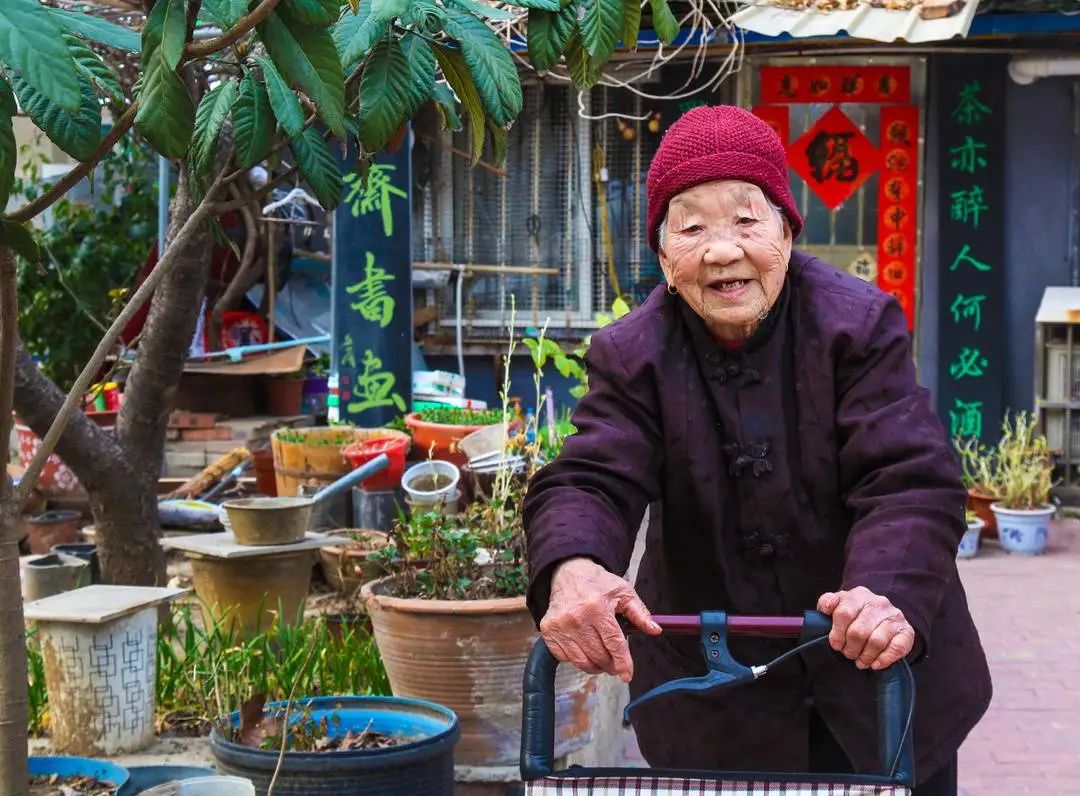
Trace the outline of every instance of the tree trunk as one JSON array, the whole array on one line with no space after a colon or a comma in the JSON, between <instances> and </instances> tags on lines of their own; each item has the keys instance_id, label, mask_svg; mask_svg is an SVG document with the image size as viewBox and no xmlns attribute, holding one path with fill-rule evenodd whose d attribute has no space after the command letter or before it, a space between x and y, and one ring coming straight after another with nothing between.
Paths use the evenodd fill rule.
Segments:
<instances>
[{"instance_id":1,"label":"tree trunk","mask_svg":"<svg viewBox=\"0 0 1080 796\"><path fill-rule=\"evenodd\" d=\"M89 494L97 535L103 577L107 582L131 585L164 585L164 555L158 543L157 483L162 467L166 426L196 323L209 265L210 235L204 228L186 243L172 269L155 292L118 419L115 437L103 431L79 412L74 416L57 446L57 454L69 465ZM65 396L39 372L27 353L21 350L16 369L16 406L20 417L42 438L58 412ZM171 206L167 246L195 208L184 169Z\"/></svg>"},{"instance_id":2,"label":"tree trunk","mask_svg":"<svg viewBox=\"0 0 1080 796\"><path fill-rule=\"evenodd\" d=\"M0 477L0 792L6 796L21 796L29 791L27 767L27 727L28 719L27 668L24 621L20 581L18 542L18 503L6 466ZM12 427L12 416L14 356L18 328L17 301L14 254L6 247L0 247L0 437L6 450Z\"/></svg>"}]
</instances>

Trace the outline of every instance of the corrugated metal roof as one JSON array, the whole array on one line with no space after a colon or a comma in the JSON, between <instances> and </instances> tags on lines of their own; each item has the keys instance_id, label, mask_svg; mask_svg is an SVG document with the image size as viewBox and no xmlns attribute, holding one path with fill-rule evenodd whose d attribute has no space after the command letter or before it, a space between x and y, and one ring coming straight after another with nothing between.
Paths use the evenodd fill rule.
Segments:
<instances>
[{"instance_id":1,"label":"corrugated metal roof","mask_svg":"<svg viewBox=\"0 0 1080 796\"><path fill-rule=\"evenodd\" d=\"M785 34L795 38L834 36L843 32L854 38L888 42L902 40L911 43L921 43L946 40L967 35L979 0L968 0L960 12L944 19L923 20L918 6L908 11L897 11L863 5L851 10L821 11L815 9L795 10L782 8L762 0L757 0L734 14L730 20L741 29L767 36L778 36Z\"/></svg>"}]
</instances>

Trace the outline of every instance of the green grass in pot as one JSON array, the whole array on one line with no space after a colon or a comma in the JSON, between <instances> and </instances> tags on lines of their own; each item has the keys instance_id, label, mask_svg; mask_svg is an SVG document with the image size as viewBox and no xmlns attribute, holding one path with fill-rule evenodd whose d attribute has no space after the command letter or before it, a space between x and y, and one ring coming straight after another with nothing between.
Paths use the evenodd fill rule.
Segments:
<instances>
[{"instance_id":1,"label":"green grass in pot","mask_svg":"<svg viewBox=\"0 0 1080 796\"><path fill-rule=\"evenodd\" d=\"M994 452L994 492L1003 508L1013 510L1034 510L1049 506L1049 494L1053 484L1053 459L1045 437L1036 433L1037 418L1032 414L1020 411L1011 420L1007 413L1002 425L1002 436Z\"/></svg>"},{"instance_id":2,"label":"green grass in pot","mask_svg":"<svg viewBox=\"0 0 1080 796\"><path fill-rule=\"evenodd\" d=\"M503 409L472 410L449 407L423 409L418 412L419 419L424 422L438 424L460 426L476 426L493 425L503 421Z\"/></svg>"}]
</instances>

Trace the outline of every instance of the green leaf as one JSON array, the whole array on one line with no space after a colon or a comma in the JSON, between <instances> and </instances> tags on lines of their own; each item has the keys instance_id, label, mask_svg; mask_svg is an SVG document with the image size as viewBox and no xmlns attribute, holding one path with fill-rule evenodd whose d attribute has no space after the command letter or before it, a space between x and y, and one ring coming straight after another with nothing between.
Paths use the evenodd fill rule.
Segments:
<instances>
[{"instance_id":1,"label":"green leaf","mask_svg":"<svg viewBox=\"0 0 1080 796\"><path fill-rule=\"evenodd\" d=\"M249 168L265 158L272 147L276 123L266 87L251 74L247 73L241 83L237 100L232 109L234 148L237 165L243 168Z\"/></svg>"},{"instance_id":2,"label":"green leaf","mask_svg":"<svg viewBox=\"0 0 1080 796\"><path fill-rule=\"evenodd\" d=\"M493 120L489 119L487 126L491 137L493 153L493 158L495 165L501 165L505 163L508 148L509 138L509 133L507 129L495 124Z\"/></svg>"},{"instance_id":3,"label":"green leaf","mask_svg":"<svg viewBox=\"0 0 1080 796\"><path fill-rule=\"evenodd\" d=\"M291 17L304 24L319 28L325 28L331 26L338 20L340 13L340 6L338 0L284 0L282 5Z\"/></svg>"},{"instance_id":4,"label":"green leaf","mask_svg":"<svg viewBox=\"0 0 1080 796\"><path fill-rule=\"evenodd\" d=\"M111 68L86 44L80 39L72 35L66 35L65 39L79 71L83 75L88 78L108 95L114 102L123 103L125 99L123 89Z\"/></svg>"},{"instance_id":5,"label":"green leaf","mask_svg":"<svg viewBox=\"0 0 1080 796\"><path fill-rule=\"evenodd\" d=\"M10 248L17 254L33 264L41 261L38 245L28 227L13 221L2 219L0 223L0 246L6 246Z\"/></svg>"},{"instance_id":6,"label":"green leaf","mask_svg":"<svg viewBox=\"0 0 1080 796\"><path fill-rule=\"evenodd\" d=\"M256 60L263 70L269 101L272 109L277 120L290 138L297 138L303 130L306 120L303 110L295 93L284 80L271 60L264 56L259 56Z\"/></svg>"},{"instance_id":7,"label":"green leaf","mask_svg":"<svg viewBox=\"0 0 1080 796\"><path fill-rule=\"evenodd\" d=\"M500 125L508 125L518 116L522 106L522 93L517 71L509 51L501 40L483 21L472 15L455 9L449 9L446 23L446 32L459 42L467 66L474 79L478 91L485 108L494 121Z\"/></svg>"},{"instance_id":8,"label":"green leaf","mask_svg":"<svg viewBox=\"0 0 1080 796\"><path fill-rule=\"evenodd\" d=\"M142 59L144 70L149 69L149 60L155 56L163 60L169 69L175 70L182 57L187 32L186 7L186 0L158 0L147 17L143 32Z\"/></svg>"},{"instance_id":9,"label":"green leaf","mask_svg":"<svg viewBox=\"0 0 1080 796\"><path fill-rule=\"evenodd\" d=\"M484 141L485 117L483 105L478 91L462 55L458 51L442 46L435 48L436 56L441 72L458 97L469 120L472 147L473 165L478 161L482 153Z\"/></svg>"},{"instance_id":10,"label":"green leaf","mask_svg":"<svg viewBox=\"0 0 1080 796\"><path fill-rule=\"evenodd\" d=\"M642 13L640 0L623 0L624 9L622 26L621 39L624 47L630 50L636 50Z\"/></svg>"},{"instance_id":11,"label":"green leaf","mask_svg":"<svg viewBox=\"0 0 1080 796\"><path fill-rule=\"evenodd\" d=\"M377 40L385 36L390 24L374 17L371 13L371 0L361 0L356 14L346 9L333 30L333 36L343 67L347 71L360 62L372 48Z\"/></svg>"},{"instance_id":12,"label":"green leaf","mask_svg":"<svg viewBox=\"0 0 1080 796\"><path fill-rule=\"evenodd\" d=\"M673 42L680 32L680 27L666 0L650 0L654 29L660 40L667 44Z\"/></svg>"},{"instance_id":13,"label":"green leaf","mask_svg":"<svg viewBox=\"0 0 1080 796\"><path fill-rule=\"evenodd\" d=\"M225 121L237 98L238 92L238 83L231 79L220 84L203 96L196 112L194 131L190 155L190 161L196 177L205 184L206 177L212 172L220 133Z\"/></svg>"},{"instance_id":14,"label":"green leaf","mask_svg":"<svg viewBox=\"0 0 1080 796\"><path fill-rule=\"evenodd\" d=\"M82 101L79 78L72 57L63 40L62 32L47 8L35 0L1 0L0 5L0 62L17 72L44 97L70 113L78 113Z\"/></svg>"},{"instance_id":15,"label":"green leaf","mask_svg":"<svg viewBox=\"0 0 1080 796\"><path fill-rule=\"evenodd\" d=\"M567 4L561 3L560 0L506 0L506 4L524 8L550 11L557 12Z\"/></svg>"},{"instance_id":16,"label":"green leaf","mask_svg":"<svg viewBox=\"0 0 1080 796\"><path fill-rule=\"evenodd\" d=\"M37 90L19 75L11 75L12 85L21 106L37 127L44 131L47 137L62 150L77 160L87 160L94 154L101 139L101 107L89 78L79 75L82 101L77 114L72 114Z\"/></svg>"},{"instance_id":17,"label":"green leaf","mask_svg":"<svg viewBox=\"0 0 1080 796\"><path fill-rule=\"evenodd\" d=\"M576 399L582 398L587 392L587 387L580 385L574 387L569 390L570 395Z\"/></svg>"},{"instance_id":18,"label":"green leaf","mask_svg":"<svg viewBox=\"0 0 1080 796\"><path fill-rule=\"evenodd\" d=\"M576 19L576 6L570 6L560 11L552 11L533 9L529 10L527 31L528 43L528 52L534 67L539 71L549 71L554 68L574 31Z\"/></svg>"},{"instance_id":19,"label":"green leaf","mask_svg":"<svg viewBox=\"0 0 1080 796\"><path fill-rule=\"evenodd\" d=\"M411 26L412 31L434 36L442 33L446 15L444 8L426 0L411 0L408 9L401 19L402 23Z\"/></svg>"},{"instance_id":20,"label":"green leaf","mask_svg":"<svg viewBox=\"0 0 1080 796\"><path fill-rule=\"evenodd\" d=\"M621 297L617 297L612 304L612 314L616 320L621 318L630 312L631 309L628 303Z\"/></svg>"},{"instance_id":21,"label":"green leaf","mask_svg":"<svg viewBox=\"0 0 1080 796\"><path fill-rule=\"evenodd\" d=\"M343 182L338 163L326 143L318 132L309 128L301 136L289 143L301 172L316 198L327 212L333 211L339 205L343 186Z\"/></svg>"},{"instance_id":22,"label":"green leaf","mask_svg":"<svg viewBox=\"0 0 1080 796\"><path fill-rule=\"evenodd\" d=\"M511 12L483 4L474 0L449 0L454 4L471 13L477 16L497 21L509 21L515 19L517 15Z\"/></svg>"},{"instance_id":23,"label":"green leaf","mask_svg":"<svg viewBox=\"0 0 1080 796\"><path fill-rule=\"evenodd\" d=\"M156 151L168 158L180 158L188 153L195 121L195 106L184 82L173 69L169 69L162 58L151 58L150 63L143 75L139 94L140 106L135 120L136 128Z\"/></svg>"},{"instance_id":24,"label":"green leaf","mask_svg":"<svg viewBox=\"0 0 1080 796\"><path fill-rule=\"evenodd\" d=\"M623 0L583 0L584 14L579 23L581 38L587 52L598 63L606 62L614 52L622 25L623 15Z\"/></svg>"},{"instance_id":25,"label":"green leaf","mask_svg":"<svg viewBox=\"0 0 1080 796\"><path fill-rule=\"evenodd\" d=\"M435 57L427 43L415 36L408 36L401 45L394 37L381 41L376 47L364 70L360 86L360 139L365 149L373 152L382 149L396 130L411 117L430 96L434 85Z\"/></svg>"},{"instance_id":26,"label":"green leaf","mask_svg":"<svg viewBox=\"0 0 1080 796\"><path fill-rule=\"evenodd\" d=\"M281 11L274 11L259 28L259 34L281 74L290 85L299 85L313 102L320 118L338 138L344 138L345 91L343 71L333 39L329 31L300 24Z\"/></svg>"},{"instance_id":27,"label":"green leaf","mask_svg":"<svg viewBox=\"0 0 1080 796\"><path fill-rule=\"evenodd\" d=\"M246 13L247 4L246 0L203 0L200 10L200 19L204 19L203 15L223 30L233 27L237 20Z\"/></svg>"},{"instance_id":28,"label":"green leaf","mask_svg":"<svg viewBox=\"0 0 1080 796\"><path fill-rule=\"evenodd\" d=\"M0 213L6 207L15 176L17 157L17 146L15 140L12 117L17 113L17 108L15 98L10 86L4 79L0 77Z\"/></svg>"},{"instance_id":29,"label":"green leaf","mask_svg":"<svg viewBox=\"0 0 1080 796\"><path fill-rule=\"evenodd\" d=\"M574 85L580 89L592 88L599 80L601 76L601 70L592 59L582 43L579 33L575 31L568 42L564 52L568 70Z\"/></svg>"},{"instance_id":30,"label":"green leaf","mask_svg":"<svg viewBox=\"0 0 1080 796\"><path fill-rule=\"evenodd\" d=\"M433 97L438 111L441 117L444 128L456 132L461 130L463 126L457 105L457 100L452 91L448 86L442 83L436 83L433 88Z\"/></svg>"},{"instance_id":31,"label":"green leaf","mask_svg":"<svg viewBox=\"0 0 1080 796\"><path fill-rule=\"evenodd\" d=\"M68 32L110 47L136 53L141 51L140 35L134 31L87 14L61 9L50 9L53 19Z\"/></svg>"},{"instance_id":32,"label":"green leaf","mask_svg":"<svg viewBox=\"0 0 1080 796\"><path fill-rule=\"evenodd\" d=\"M408 5L408 0L372 0L372 14L376 19L388 23L405 13Z\"/></svg>"}]
</instances>

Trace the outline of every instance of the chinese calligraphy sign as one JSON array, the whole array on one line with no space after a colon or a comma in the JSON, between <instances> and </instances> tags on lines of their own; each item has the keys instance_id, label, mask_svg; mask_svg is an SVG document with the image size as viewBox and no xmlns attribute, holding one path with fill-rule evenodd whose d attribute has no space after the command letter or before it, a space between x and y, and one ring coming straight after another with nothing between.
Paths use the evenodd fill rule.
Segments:
<instances>
[{"instance_id":1,"label":"chinese calligraphy sign","mask_svg":"<svg viewBox=\"0 0 1080 796\"><path fill-rule=\"evenodd\" d=\"M915 316L916 244L918 204L918 168L919 113L916 105L883 105L880 114L880 145L883 156L882 168L878 183L878 260L883 264L878 273L878 286L895 297L907 316L909 330L914 328Z\"/></svg>"},{"instance_id":2,"label":"chinese calligraphy sign","mask_svg":"<svg viewBox=\"0 0 1080 796\"><path fill-rule=\"evenodd\" d=\"M812 103L910 103L910 69L905 66L815 66L793 65L789 66L765 66L760 69L761 85L761 102L768 104Z\"/></svg>"},{"instance_id":3,"label":"chinese calligraphy sign","mask_svg":"<svg viewBox=\"0 0 1080 796\"><path fill-rule=\"evenodd\" d=\"M333 258L333 364L330 403L336 402L337 415L330 418L370 427L382 425L408 409L412 399L411 182L411 158L408 146L390 154L380 154L371 166L365 181L353 172L356 155L351 146L338 163L348 187L335 216Z\"/></svg>"},{"instance_id":4,"label":"chinese calligraphy sign","mask_svg":"<svg viewBox=\"0 0 1080 796\"><path fill-rule=\"evenodd\" d=\"M977 438L983 442L998 429L1003 408L1004 342L999 318L1003 310L1004 276L1001 264L1004 181L1002 167L1004 140L1002 105L1004 95L1005 63L998 57L976 67L962 59L942 59L936 84L941 93L939 116L939 281L938 314L941 333L939 352L939 414L953 437Z\"/></svg>"}]
</instances>

